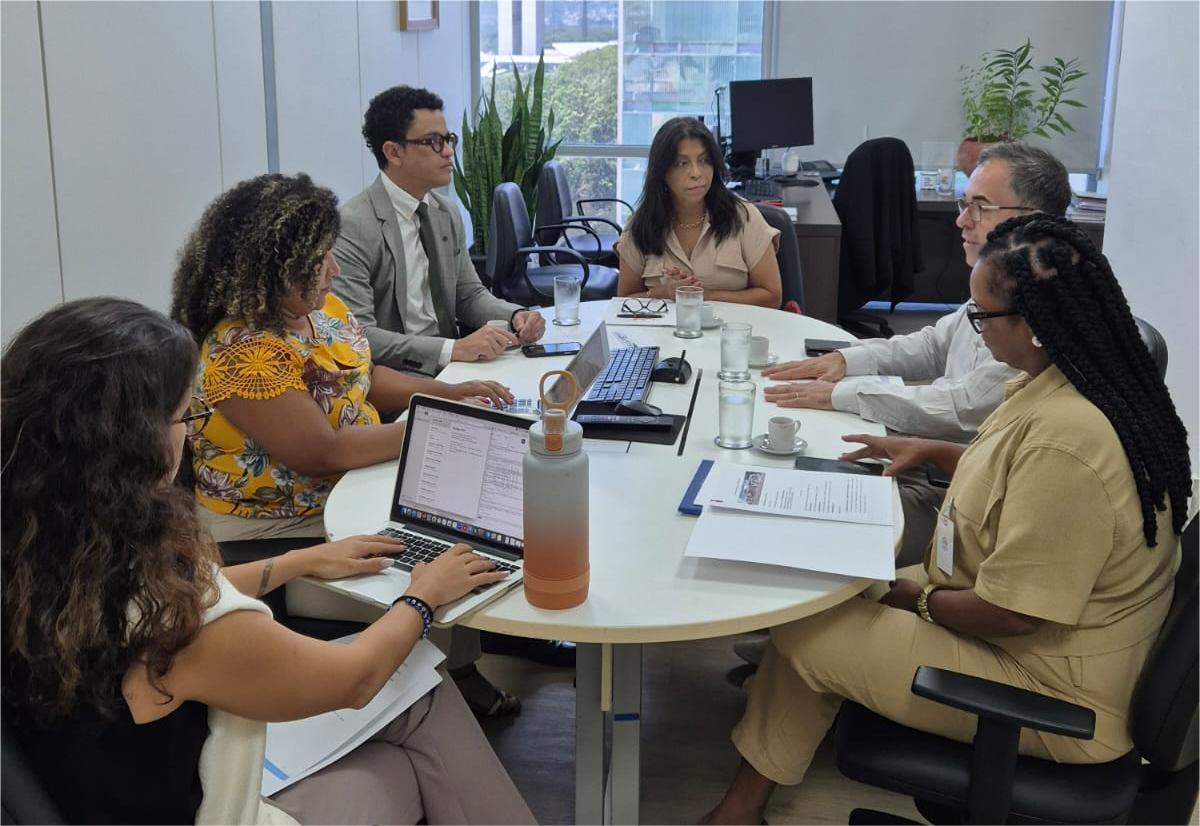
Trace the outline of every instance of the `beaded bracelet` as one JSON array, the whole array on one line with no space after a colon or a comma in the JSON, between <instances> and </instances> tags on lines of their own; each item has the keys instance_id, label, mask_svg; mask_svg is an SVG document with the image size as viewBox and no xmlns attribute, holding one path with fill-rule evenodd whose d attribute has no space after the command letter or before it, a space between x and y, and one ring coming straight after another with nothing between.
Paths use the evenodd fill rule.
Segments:
<instances>
[{"instance_id":1,"label":"beaded bracelet","mask_svg":"<svg viewBox=\"0 0 1200 826\"><path fill-rule=\"evenodd\" d=\"M410 595L404 595L396 599L392 604L393 608L398 603L405 603L414 609L421 615L423 626L421 635L421 639L427 638L430 630L433 617L433 612L429 605L423 600L417 597Z\"/></svg>"}]
</instances>

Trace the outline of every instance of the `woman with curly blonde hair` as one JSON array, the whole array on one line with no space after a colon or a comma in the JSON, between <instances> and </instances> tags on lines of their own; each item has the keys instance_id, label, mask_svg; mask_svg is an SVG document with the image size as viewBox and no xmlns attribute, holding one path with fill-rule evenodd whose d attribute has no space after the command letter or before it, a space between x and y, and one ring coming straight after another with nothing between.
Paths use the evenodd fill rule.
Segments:
<instances>
[{"instance_id":1,"label":"woman with curly blonde hair","mask_svg":"<svg viewBox=\"0 0 1200 826\"><path fill-rule=\"evenodd\" d=\"M295 550L274 560L219 569L216 549L197 521L189 495L172 483L181 459L198 353L184 327L132 301L94 297L55 307L15 336L0 365L0 558L3 594L3 722L66 823L373 823L531 823L533 818L450 681L441 683L352 752L266 801L260 796L267 721L294 720L370 702L426 632L428 610L504 576L462 545L416 570L406 596L347 645L300 637L275 621L258 597L297 576L339 577L379 570L394 545L382 537L359 537Z\"/></svg>"}]
</instances>

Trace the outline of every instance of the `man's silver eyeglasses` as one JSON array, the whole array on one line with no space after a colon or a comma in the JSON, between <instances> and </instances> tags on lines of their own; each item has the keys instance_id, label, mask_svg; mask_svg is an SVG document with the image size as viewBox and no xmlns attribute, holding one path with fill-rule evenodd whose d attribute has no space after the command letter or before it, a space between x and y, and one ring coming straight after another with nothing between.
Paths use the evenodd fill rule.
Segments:
<instances>
[{"instance_id":1,"label":"man's silver eyeglasses","mask_svg":"<svg viewBox=\"0 0 1200 826\"><path fill-rule=\"evenodd\" d=\"M960 214L966 211L973 222L977 222L981 221L985 212L994 212L1002 210L1032 210L1036 208L1023 205L1011 206L1003 206L986 204L975 201L970 201L960 198L956 203Z\"/></svg>"},{"instance_id":2,"label":"man's silver eyeglasses","mask_svg":"<svg viewBox=\"0 0 1200 826\"><path fill-rule=\"evenodd\" d=\"M980 311L977 306L973 301L968 303L968 311L965 315L976 333L982 333L982 321L993 318L1016 316L1021 315L1017 310L996 311Z\"/></svg>"},{"instance_id":3,"label":"man's silver eyeglasses","mask_svg":"<svg viewBox=\"0 0 1200 826\"><path fill-rule=\"evenodd\" d=\"M452 150L456 147L459 140L458 135L452 132L444 134L433 134L423 138L413 139L398 139L394 142L404 144L416 144L428 146L437 154L441 154L448 143Z\"/></svg>"},{"instance_id":4,"label":"man's silver eyeglasses","mask_svg":"<svg viewBox=\"0 0 1200 826\"><path fill-rule=\"evenodd\" d=\"M621 308L622 312L639 315L646 314L665 314L668 309L668 302L664 299L640 298L628 298L623 301Z\"/></svg>"}]
</instances>

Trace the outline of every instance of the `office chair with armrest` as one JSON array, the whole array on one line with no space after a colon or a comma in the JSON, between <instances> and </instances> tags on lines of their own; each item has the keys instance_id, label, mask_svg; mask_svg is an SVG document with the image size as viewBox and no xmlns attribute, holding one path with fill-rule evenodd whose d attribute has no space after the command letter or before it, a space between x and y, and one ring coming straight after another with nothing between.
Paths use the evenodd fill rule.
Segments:
<instances>
[{"instance_id":1,"label":"office chair with armrest","mask_svg":"<svg viewBox=\"0 0 1200 826\"><path fill-rule=\"evenodd\" d=\"M0 719L0 790L0 824L53 824L66 822L51 797L26 760L18 740L6 720Z\"/></svg>"},{"instance_id":2,"label":"office chair with armrest","mask_svg":"<svg viewBox=\"0 0 1200 826\"><path fill-rule=\"evenodd\" d=\"M843 704L836 727L838 770L851 779L915 797L919 811L933 822L1006 823L1187 823L1197 798L1197 620L1197 520L1193 518L1183 533L1181 563L1175 579L1171 609L1140 677L1131 702L1130 727L1135 749L1114 761L1098 764L1062 764L1016 754L1022 727L1084 739L1093 737L1094 711L1029 691L935 668L919 667L913 680L912 693L979 716L974 744L966 744L905 727L850 701ZM890 823L909 822L882 813L855 809L850 823Z\"/></svg>"},{"instance_id":3,"label":"office chair with armrest","mask_svg":"<svg viewBox=\"0 0 1200 826\"><path fill-rule=\"evenodd\" d=\"M1135 316L1134 320L1137 326L1140 336L1148 349L1158 371L1159 379L1165 379L1168 362L1168 349L1164 338L1155 327L1148 322Z\"/></svg>"},{"instance_id":4,"label":"office chair with armrest","mask_svg":"<svg viewBox=\"0 0 1200 826\"><path fill-rule=\"evenodd\" d=\"M783 209L763 204L755 204L769 225L780 231L777 259L782 283L782 305L786 307L789 302L794 302L801 312L805 306L803 280L798 243L794 224Z\"/></svg>"},{"instance_id":5,"label":"office chair with armrest","mask_svg":"<svg viewBox=\"0 0 1200 826\"><path fill-rule=\"evenodd\" d=\"M533 245L533 235L523 197L516 183L506 182L498 185L493 193L493 205L489 235L488 261L487 268L492 280L492 290L498 297L524 305L553 304L553 278L559 275L582 275L581 300L605 300L616 295L618 270L598 265L591 265L580 252L564 247ZM542 253L571 258L575 263L530 267L528 262L529 255ZM576 224L569 227L596 234L585 226ZM557 227L549 225L539 229L549 230Z\"/></svg>"},{"instance_id":6,"label":"office chair with armrest","mask_svg":"<svg viewBox=\"0 0 1200 826\"><path fill-rule=\"evenodd\" d=\"M557 159L544 164L540 174L535 212L535 237L538 244L544 246L555 246L561 243L585 256L590 264L617 267L618 263L613 247L623 229L618 223L602 216L591 216L573 212L570 187L565 170ZM576 246L569 234L571 225L584 225L594 232L596 240ZM559 259L549 254L542 254L541 264L572 263L569 259ZM599 201L618 201L623 204L619 199L588 199ZM564 228L545 229L562 224Z\"/></svg>"},{"instance_id":7,"label":"office chair with armrest","mask_svg":"<svg viewBox=\"0 0 1200 826\"><path fill-rule=\"evenodd\" d=\"M847 159L833 203L842 225L838 291L838 324L858 336L892 337L893 332L884 318L862 312L860 308L869 301L887 296L893 307L914 292L914 274L923 270L912 158L907 146L900 139L888 137L869 140L858 146Z\"/></svg>"}]
</instances>

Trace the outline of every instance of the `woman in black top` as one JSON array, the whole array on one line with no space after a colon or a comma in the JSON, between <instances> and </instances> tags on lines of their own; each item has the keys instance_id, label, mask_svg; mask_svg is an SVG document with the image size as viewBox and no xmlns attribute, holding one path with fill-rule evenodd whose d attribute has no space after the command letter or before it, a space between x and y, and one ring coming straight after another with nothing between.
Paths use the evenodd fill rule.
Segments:
<instances>
[{"instance_id":1,"label":"woman in black top","mask_svg":"<svg viewBox=\"0 0 1200 826\"><path fill-rule=\"evenodd\" d=\"M173 484L187 427L203 427L206 413L187 414L198 352L186 328L132 301L87 298L54 308L17 334L2 359L0 390L4 719L64 817L74 822L288 822L288 814L259 800L265 720L293 720L336 709L366 705L427 631L426 611L503 577L462 545L414 573L408 596L345 646L297 636L272 620L266 608L254 598L301 574L331 578L381 570L396 545L381 537L356 537L221 571L213 541L199 529L189 494ZM304 821L437 822L532 822L532 817L449 680L444 682L365 745L325 770L345 781L332 796L317 774L282 792L277 803ZM398 762L385 746L399 746L404 756ZM408 767L408 778L393 773L397 765ZM304 795L315 781L323 793Z\"/></svg>"}]
</instances>

